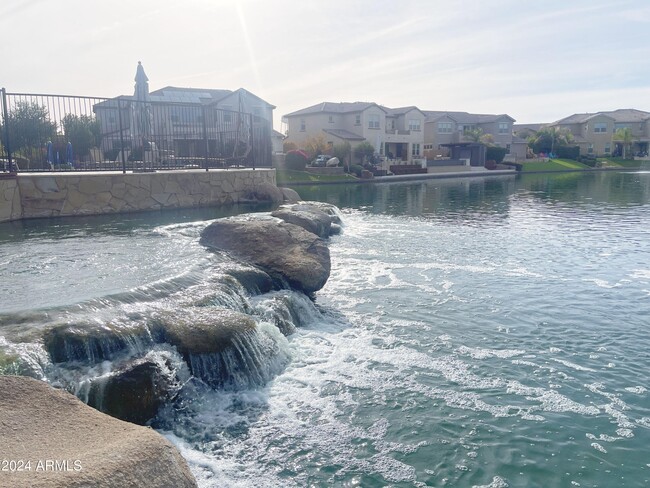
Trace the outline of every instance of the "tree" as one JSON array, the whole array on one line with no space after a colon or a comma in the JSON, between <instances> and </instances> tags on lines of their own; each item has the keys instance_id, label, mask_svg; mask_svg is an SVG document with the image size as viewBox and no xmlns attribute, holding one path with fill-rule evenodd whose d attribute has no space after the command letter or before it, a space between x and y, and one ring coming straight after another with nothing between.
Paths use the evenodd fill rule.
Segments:
<instances>
[{"instance_id":1,"label":"tree","mask_svg":"<svg viewBox=\"0 0 650 488\"><path fill-rule=\"evenodd\" d=\"M354 149L354 156L359 159L360 163L364 163L364 160L372 158L374 154L375 150L373 146L369 142L365 141L357 145Z\"/></svg>"},{"instance_id":2,"label":"tree","mask_svg":"<svg viewBox=\"0 0 650 488\"><path fill-rule=\"evenodd\" d=\"M62 119L62 124L64 128L64 133L66 141L71 143L75 154L82 157L88 155L91 148L99 145L100 137L100 127L99 123L94 117L85 115L78 116L69 114Z\"/></svg>"},{"instance_id":3,"label":"tree","mask_svg":"<svg viewBox=\"0 0 650 488\"><path fill-rule=\"evenodd\" d=\"M327 154L331 147L327 142L323 135L309 136L303 143L303 149L309 154L312 159L321 154Z\"/></svg>"},{"instance_id":4,"label":"tree","mask_svg":"<svg viewBox=\"0 0 650 488\"><path fill-rule=\"evenodd\" d=\"M294 142L286 141L284 142L283 143L283 151L284 153L288 153L290 151L298 149L298 146Z\"/></svg>"},{"instance_id":5,"label":"tree","mask_svg":"<svg viewBox=\"0 0 650 488\"><path fill-rule=\"evenodd\" d=\"M23 151L30 152L35 149L39 149L56 135L56 124L49 120L49 114L47 108L40 105L34 102L22 101L18 101L14 109L9 114L7 121L11 151Z\"/></svg>"},{"instance_id":6,"label":"tree","mask_svg":"<svg viewBox=\"0 0 650 488\"><path fill-rule=\"evenodd\" d=\"M494 137L488 133L484 133L483 128L476 128L474 129L466 129L463 133L464 138L472 142L478 143L482 143L489 146L494 143Z\"/></svg>"},{"instance_id":7,"label":"tree","mask_svg":"<svg viewBox=\"0 0 650 488\"><path fill-rule=\"evenodd\" d=\"M331 150L332 157L337 157L341 163L345 164L345 162L350 160L352 151L351 146L349 142L345 141L344 143L334 145Z\"/></svg>"},{"instance_id":8,"label":"tree","mask_svg":"<svg viewBox=\"0 0 650 488\"><path fill-rule=\"evenodd\" d=\"M573 142L573 136L569 130L552 127L546 127L541 129L534 135L528 139L528 144L535 153L553 153L556 147L563 146L567 146Z\"/></svg>"},{"instance_id":9,"label":"tree","mask_svg":"<svg viewBox=\"0 0 650 488\"><path fill-rule=\"evenodd\" d=\"M623 159L626 159L627 154L631 153L631 149L633 138L632 131L627 127L624 128L621 128L615 131L613 138L615 142L616 141L622 143L623 153Z\"/></svg>"}]
</instances>

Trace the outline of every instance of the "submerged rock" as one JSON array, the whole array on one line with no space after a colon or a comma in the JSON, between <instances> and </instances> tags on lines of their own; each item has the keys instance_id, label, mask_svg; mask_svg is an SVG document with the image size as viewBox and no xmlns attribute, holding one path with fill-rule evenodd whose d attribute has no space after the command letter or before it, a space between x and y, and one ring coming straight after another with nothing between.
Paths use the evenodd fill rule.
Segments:
<instances>
[{"instance_id":1,"label":"submerged rock","mask_svg":"<svg viewBox=\"0 0 650 488\"><path fill-rule=\"evenodd\" d=\"M153 430L118 420L89 407L69 393L52 388L44 382L18 376L0 376L0 435L3 459L30 461L31 470L3 472L0 481L1 486L36 486L58 488L81 486L113 488L130 486L147 487L197 487L196 482L182 456L166 439ZM47 461L57 462L57 469L51 466L37 470L38 465Z\"/></svg>"},{"instance_id":2,"label":"submerged rock","mask_svg":"<svg viewBox=\"0 0 650 488\"><path fill-rule=\"evenodd\" d=\"M88 404L93 407L113 417L140 425L144 424L156 416L159 408L171 398L175 384L174 379L169 371L164 371L158 363L148 359L143 358L134 361L108 376L99 378L92 383L88 396Z\"/></svg>"},{"instance_id":3,"label":"submerged rock","mask_svg":"<svg viewBox=\"0 0 650 488\"><path fill-rule=\"evenodd\" d=\"M329 251L324 241L316 235L298 226L284 222L265 220L252 220L220 219L207 226L202 233L200 241L202 245L227 251L237 258L260 267L273 278L286 282L291 287L309 294L322 288L329 277L331 264Z\"/></svg>"}]
</instances>

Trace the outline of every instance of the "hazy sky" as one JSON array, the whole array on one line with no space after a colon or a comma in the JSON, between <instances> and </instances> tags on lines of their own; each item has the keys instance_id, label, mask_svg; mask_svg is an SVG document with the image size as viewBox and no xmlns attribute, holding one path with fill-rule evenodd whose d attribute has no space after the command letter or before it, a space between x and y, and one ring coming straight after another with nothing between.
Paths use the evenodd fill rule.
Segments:
<instances>
[{"instance_id":1,"label":"hazy sky","mask_svg":"<svg viewBox=\"0 0 650 488\"><path fill-rule=\"evenodd\" d=\"M415 105L422 109L465 111L480 113L508 113L520 123L549 122L574 113L627 108L650 110L650 2L646 0L577 0L571 1L475 0L176 0L2 0L0 7L0 85L12 92L22 92L110 96L132 94L137 63L141 59L153 90L167 85L202 88L245 88L275 105L275 129L280 129L280 116L323 101L372 101L391 107Z\"/></svg>"}]
</instances>

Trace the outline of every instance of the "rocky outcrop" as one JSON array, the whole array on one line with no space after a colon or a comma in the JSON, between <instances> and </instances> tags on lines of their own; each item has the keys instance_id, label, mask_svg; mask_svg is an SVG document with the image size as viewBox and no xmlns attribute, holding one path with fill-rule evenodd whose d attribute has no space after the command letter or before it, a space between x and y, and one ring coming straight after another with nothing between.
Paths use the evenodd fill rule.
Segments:
<instances>
[{"instance_id":1,"label":"rocky outcrop","mask_svg":"<svg viewBox=\"0 0 650 488\"><path fill-rule=\"evenodd\" d=\"M258 219L221 219L212 223L202 232L200 242L207 247L223 250L242 260L260 267L273 278L285 282L291 287L309 294L322 288L329 277L331 264L329 251L324 241L315 234L295 225L284 222Z\"/></svg>"},{"instance_id":2,"label":"rocky outcrop","mask_svg":"<svg viewBox=\"0 0 650 488\"><path fill-rule=\"evenodd\" d=\"M5 471L0 476L0 487L40 487L47 488L87 487L106 488L141 487L197 487L196 483L184 459L168 441L155 431L110 417L86 405L69 393L51 388L46 383L29 378L12 376L0 376L0 435L3 459L21 461L24 470ZM30 470L24 469L28 462Z\"/></svg>"}]
</instances>

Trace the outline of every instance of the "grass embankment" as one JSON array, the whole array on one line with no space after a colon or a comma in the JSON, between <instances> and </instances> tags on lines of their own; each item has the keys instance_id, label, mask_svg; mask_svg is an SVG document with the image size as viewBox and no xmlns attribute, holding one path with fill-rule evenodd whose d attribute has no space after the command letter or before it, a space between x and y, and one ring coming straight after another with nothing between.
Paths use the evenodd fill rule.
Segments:
<instances>
[{"instance_id":1,"label":"grass embankment","mask_svg":"<svg viewBox=\"0 0 650 488\"><path fill-rule=\"evenodd\" d=\"M276 169L276 180L277 184L315 183L332 182L338 182L342 183L359 180L355 177L347 174L341 175L323 175L310 173L302 171L285 170L281 169Z\"/></svg>"},{"instance_id":2,"label":"grass embankment","mask_svg":"<svg viewBox=\"0 0 650 488\"><path fill-rule=\"evenodd\" d=\"M545 162L523 162L522 172L531 172L540 171L538 172L555 171L588 170L593 168L585 164L573 160L565 159L551 159ZM599 168L623 168L636 169L640 168L642 161L618 158L598 158Z\"/></svg>"}]
</instances>

